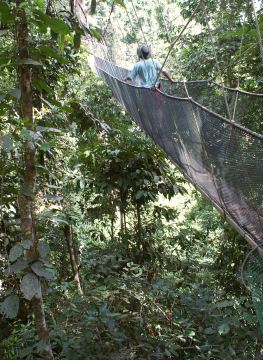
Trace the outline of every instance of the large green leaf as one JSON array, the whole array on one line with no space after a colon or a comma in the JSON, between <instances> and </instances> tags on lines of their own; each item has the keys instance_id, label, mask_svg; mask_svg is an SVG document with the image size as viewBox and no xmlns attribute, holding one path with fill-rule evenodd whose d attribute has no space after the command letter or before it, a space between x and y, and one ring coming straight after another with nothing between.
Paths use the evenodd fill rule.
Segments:
<instances>
[{"instance_id":1,"label":"large green leaf","mask_svg":"<svg viewBox=\"0 0 263 360\"><path fill-rule=\"evenodd\" d=\"M51 87L42 79L37 78L33 78L32 82L33 88L39 91L45 91L47 93L51 93L53 91Z\"/></svg>"},{"instance_id":2,"label":"large green leaf","mask_svg":"<svg viewBox=\"0 0 263 360\"><path fill-rule=\"evenodd\" d=\"M2 1L0 3L0 22L4 23L9 23L13 22L15 18L8 4Z\"/></svg>"},{"instance_id":3,"label":"large green leaf","mask_svg":"<svg viewBox=\"0 0 263 360\"><path fill-rule=\"evenodd\" d=\"M66 220L59 218L55 216L54 215L51 219L54 224L58 224L61 223L65 224L69 224Z\"/></svg>"},{"instance_id":4,"label":"large green leaf","mask_svg":"<svg viewBox=\"0 0 263 360\"><path fill-rule=\"evenodd\" d=\"M29 59L24 59L18 60L18 65L23 65L23 64L27 65L42 66L43 64L35 60L31 59L27 58Z\"/></svg>"},{"instance_id":5,"label":"large green leaf","mask_svg":"<svg viewBox=\"0 0 263 360\"><path fill-rule=\"evenodd\" d=\"M38 246L37 247L38 252L41 258L46 259L48 256L50 252L50 248L48 244L44 242L39 242Z\"/></svg>"},{"instance_id":6,"label":"large green leaf","mask_svg":"<svg viewBox=\"0 0 263 360\"><path fill-rule=\"evenodd\" d=\"M35 16L35 20L32 21L39 27L39 28L41 32L45 33L47 28L49 28L55 33L64 35L69 33L70 29L68 25L61 19L49 16L42 11L37 9L34 12Z\"/></svg>"},{"instance_id":7,"label":"large green leaf","mask_svg":"<svg viewBox=\"0 0 263 360\"><path fill-rule=\"evenodd\" d=\"M11 134L9 133L7 134L6 134L1 137L0 138L0 148L4 149L3 150L8 152L12 150L13 148L13 138Z\"/></svg>"},{"instance_id":8,"label":"large green leaf","mask_svg":"<svg viewBox=\"0 0 263 360\"><path fill-rule=\"evenodd\" d=\"M46 194L45 197L47 200L52 201L61 201L63 200L63 196L50 194Z\"/></svg>"},{"instance_id":9,"label":"large green leaf","mask_svg":"<svg viewBox=\"0 0 263 360\"><path fill-rule=\"evenodd\" d=\"M21 244L24 249L29 250L33 244L34 243L30 240L23 240Z\"/></svg>"},{"instance_id":10,"label":"large green leaf","mask_svg":"<svg viewBox=\"0 0 263 360\"><path fill-rule=\"evenodd\" d=\"M41 261L35 261L31 266L31 267L35 274L41 277L43 277L47 280L50 281L54 279L53 273L48 269L47 269Z\"/></svg>"},{"instance_id":11,"label":"large green leaf","mask_svg":"<svg viewBox=\"0 0 263 360\"><path fill-rule=\"evenodd\" d=\"M101 29L97 27L89 27L89 29L87 29L88 33L93 37L94 37L98 40L100 40L101 34Z\"/></svg>"},{"instance_id":12,"label":"large green leaf","mask_svg":"<svg viewBox=\"0 0 263 360\"><path fill-rule=\"evenodd\" d=\"M39 48L40 53L45 56L48 57L55 59L60 63L64 64L68 63L68 59L64 57L59 54L52 48L48 46L44 45Z\"/></svg>"},{"instance_id":13,"label":"large green leaf","mask_svg":"<svg viewBox=\"0 0 263 360\"><path fill-rule=\"evenodd\" d=\"M42 143L40 146L40 150L44 152L46 152L50 150L51 148L50 144L45 142L46 143Z\"/></svg>"},{"instance_id":14,"label":"large green leaf","mask_svg":"<svg viewBox=\"0 0 263 360\"><path fill-rule=\"evenodd\" d=\"M9 91L9 95L19 100L21 97L21 90L20 88L17 88L13 89Z\"/></svg>"},{"instance_id":15,"label":"large green leaf","mask_svg":"<svg viewBox=\"0 0 263 360\"><path fill-rule=\"evenodd\" d=\"M29 273L24 276L21 282L20 288L24 296L27 300L32 300L32 299L34 296L39 297L41 294L41 287L40 282L38 278L35 274L31 273Z\"/></svg>"},{"instance_id":16,"label":"large green leaf","mask_svg":"<svg viewBox=\"0 0 263 360\"><path fill-rule=\"evenodd\" d=\"M61 133L61 130L56 128L46 127L41 126L37 126L36 129L37 131L44 132L48 132Z\"/></svg>"},{"instance_id":17,"label":"large green leaf","mask_svg":"<svg viewBox=\"0 0 263 360\"><path fill-rule=\"evenodd\" d=\"M28 266L28 264L26 260L22 259L17 259L13 264L9 265L6 271L4 272L8 275L7 276L14 274L12 273L17 273L22 271L26 269Z\"/></svg>"},{"instance_id":18,"label":"large green leaf","mask_svg":"<svg viewBox=\"0 0 263 360\"><path fill-rule=\"evenodd\" d=\"M9 254L9 260L12 262L16 261L23 253L23 247L20 245L16 245L12 247Z\"/></svg>"},{"instance_id":19,"label":"large green leaf","mask_svg":"<svg viewBox=\"0 0 263 360\"><path fill-rule=\"evenodd\" d=\"M53 32L60 34L64 34L64 35L69 33L70 32L70 28L68 26L64 21L60 19L47 16L46 19L46 24L51 28Z\"/></svg>"},{"instance_id":20,"label":"large green leaf","mask_svg":"<svg viewBox=\"0 0 263 360\"><path fill-rule=\"evenodd\" d=\"M26 186L27 185L22 185L20 189L20 193L26 196L31 197L34 195L34 194L31 189Z\"/></svg>"},{"instance_id":21,"label":"large green leaf","mask_svg":"<svg viewBox=\"0 0 263 360\"><path fill-rule=\"evenodd\" d=\"M9 57L2 56L0 59L0 69L5 67L11 64L12 63L12 59Z\"/></svg>"},{"instance_id":22,"label":"large green leaf","mask_svg":"<svg viewBox=\"0 0 263 360\"><path fill-rule=\"evenodd\" d=\"M14 295L9 295L0 305L0 313L4 316L11 319L15 318L17 316L19 309L19 300L18 296Z\"/></svg>"},{"instance_id":23,"label":"large green leaf","mask_svg":"<svg viewBox=\"0 0 263 360\"><path fill-rule=\"evenodd\" d=\"M96 10L97 2L96 0L91 0L91 2L90 11L91 15L95 14Z\"/></svg>"},{"instance_id":24,"label":"large green leaf","mask_svg":"<svg viewBox=\"0 0 263 360\"><path fill-rule=\"evenodd\" d=\"M224 323L219 326L218 327L218 333L221 335L227 335L229 333L230 329L229 325L226 323Z\"/></svg>"},{"instance_id":25,"label":"large green leaf","mask_svg":"<svg viewBox=\"0 0 263 360\"><path fill-rule=\"evenodd\" d=\"M114 0L114 3L119 5L123 7L125 7L125 5L124 0Z\"/></svg>"}]
</instances>

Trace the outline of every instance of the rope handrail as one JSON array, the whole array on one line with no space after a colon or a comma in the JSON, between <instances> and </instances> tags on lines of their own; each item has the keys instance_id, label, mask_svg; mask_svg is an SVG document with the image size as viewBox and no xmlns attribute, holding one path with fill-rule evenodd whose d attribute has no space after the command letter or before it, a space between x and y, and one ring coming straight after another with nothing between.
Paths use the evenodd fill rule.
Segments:
<instances>
[{"instance_id":1,"label":"rope handrail","mask_svg":"<svg viewBox=\"0 0 263 360\"><path fill-rule=\"evenodd\" d=\"M260 93L250 92L240 88L232 88L224 85L224 88L230 91L236 92L236 91L243 94L258 97L263 97L263 93ZM222 87L222 84L218 83L215 81L209 78L210 79L203 79L191 80L187 80L186 82L190 84L192 83L196 83L209 82L215 85L215 86ZM119 69L129 71L129 69L127 69L121 66L114 64L114 68L115 67ZM173 83L175 84L179 83L183 84L185 81L186 80L178 80ZM164 78L160 79L165 82L169 82L169 80ZM99 58L104 61L109 61L97 56L95 57Z\"/></svg>"},{"instance_id":2,"label":"rope handrail","mask_svg":"<svg viewBox=\"0 0 263 360\"><path fill-rule=\"evenodd\" d=\"M263 97L263 93L260 93L250 92L240 88L232 88L224 85L224 87L222 84L218 83L211 79L199 79L195 80L187 80L186 82L190 84L191 83L199 83L206 82L211 83L216 86L221 88L225 87L223 88L225 89L232 92L238 92L247 95L258 97ZM173 83L175 84L180 83L182 84L186 81L184 80L178 80ZM168 82L168 80L166 79L162 79L162 81Z\"/></svg>"},{"instance_id":3,"label":"rope handrail","mask_svg":"<svg viewBox=\"0 0 263 360\"><path fill-rule=\"evenodd\" d=\"M239 129L241 131L249 134L261 140L263 140L263 134L260 134L235 122L236 121L232 121L225 117L204 106L193 99L194 98L188 97L183 97L172 95L170 95L158 89L145 88L135 84L129 83L117 77L112 75L112 74L101 67L97 64L96 63L96 67L100 70L108 75L114 79L130 87L138 88L142 89L146 91L156 91L160 93L164 96L168 98L169 98L182 101L188 101L193 103L198 106L198 107L215 116L221 119L221 120L235 128ZM97 58L99 59L108 62L107 60L101 58ZM124 69L124 68L119 67L119 68Z\"/></svg>"}]
</instances>

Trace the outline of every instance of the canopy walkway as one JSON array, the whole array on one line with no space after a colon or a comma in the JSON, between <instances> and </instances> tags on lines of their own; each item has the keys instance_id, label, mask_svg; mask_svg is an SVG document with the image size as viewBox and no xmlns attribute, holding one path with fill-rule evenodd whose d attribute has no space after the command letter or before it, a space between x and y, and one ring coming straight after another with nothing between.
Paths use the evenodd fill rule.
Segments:
<instances>
[{"instance_id":1,"label":"canopy walkway","mask_svg":"<svg viewBox=\"0 0 263 360\"><path fill-rule=\"evenodd\" d=\"M162 81L162 91L139 87L134 83L128 83L121 80L128 75L128 70L117 66L104 59L95 57L95 65L98 73L106 82L112 90L115 97L126 109L136 122L167 155L170 160L177 165L189 181L213 203L236 228L243 237L254 247L259 247L263 242L263 135L256 132L262 131L263 107L263 95L249 93L224 87L209 80L203 81L178 82L170 85L167 81Z\"/></svg>"}]
</instances>

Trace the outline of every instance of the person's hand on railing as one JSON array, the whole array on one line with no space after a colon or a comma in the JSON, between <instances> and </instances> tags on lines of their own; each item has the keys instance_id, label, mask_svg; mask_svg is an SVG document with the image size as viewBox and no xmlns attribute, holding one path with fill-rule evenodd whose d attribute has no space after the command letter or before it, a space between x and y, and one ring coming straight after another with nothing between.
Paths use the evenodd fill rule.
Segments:
<instances>
[{"instance_id":1,"label":"person's hand on railing","mask_svg":"<svg viewBox=\"0 0 263 360\"><path fill-rule=\"evenodd\" d=\"M170 74L167 70L163 69L162 72L165 77L171 82L169 83L175 83L175 82L172 78Z\"/></svg>"},{"instance_id":2,"label":"person's hand on railing","mask_svg":"<svg viewBox=\"0 0 263 360\"><path fill-rule=\"evenodd\" d=\"M122 81L128 81L133 80L128 76L123 78L122 77Z\"/></svg>"}]
</instances>

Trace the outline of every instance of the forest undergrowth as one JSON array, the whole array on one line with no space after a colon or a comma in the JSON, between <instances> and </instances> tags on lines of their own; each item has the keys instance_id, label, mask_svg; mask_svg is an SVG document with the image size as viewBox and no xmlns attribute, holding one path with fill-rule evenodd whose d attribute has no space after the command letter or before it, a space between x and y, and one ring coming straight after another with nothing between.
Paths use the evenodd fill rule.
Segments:
<instances>
[{"instance_id":1,"label":"forest undergrowth","mask_svg":"<svg viewBox=\"0 0 263 360\"><path fill-rule=\"evenodd\" d=\"M101 234L97 227L92 229L87 225L85 230L87 237L93 234L93 239L89 240L81 251L80 270L84 295L77 294L75 281L62 281L46 296L46 308L55 359L102 359L236 359L261 359L261 338L255 313L249 296L241 285L239 276L240 260L248 247L242 238L224 222L222 218L193 189L188 188L188 196L177 195L180 214L177 219L165 220L165 227L156 222L150 237L145 237L148 252L144 254L146 259L138 259L136 253L125 254L122 243L100 238ZM9 337L0 345L5 359L36 359L33 352L37 350L36 334L30 322L24 326L19 320L12 324ZM238 252L236 245L238 241L240 246Z\"/></svg>"}]
</instances>

